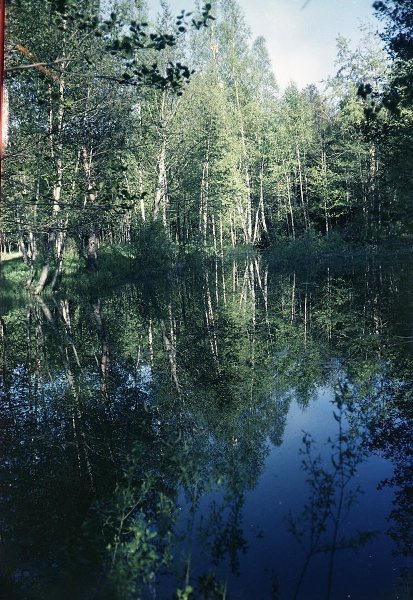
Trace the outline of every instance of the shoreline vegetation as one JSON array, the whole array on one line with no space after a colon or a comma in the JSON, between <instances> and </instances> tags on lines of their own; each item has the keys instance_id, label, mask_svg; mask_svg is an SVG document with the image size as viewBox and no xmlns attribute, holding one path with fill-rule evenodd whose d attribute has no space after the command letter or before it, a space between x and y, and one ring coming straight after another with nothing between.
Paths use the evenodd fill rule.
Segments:
<instances>
[{"instance_id":1,"label":"shoreline vegetation","mask_svg":"<svg viewBox=\"0 0 413 600\"><path fill-rule=\"evenodd\" d=\"M149 277L168 279L188 270L202 271L209 268L217 261L230 264L232 261L255 256L265 262L273 272L311 272L316 273L327 266L339 272L360 266L367 263L386 264L413 256L413 243L412 239L396 240L387 240L379 244L350 244L337 235L327 238L310 234L296 240L278 239L267 250L258 250L252 246L229 247L216 255L194 248L182 252L177 245L168 245L166 249L149 245L146 249L151 258L148 260L143 249L134 252L129 245L120 245L98 249L99 271L89 271L87 265L79 266L82 262L74 249L65 252L62 267L63 280L61 287L64 293L71 289L102 287L113 288L132 281L143 282ZM30 268L23 262L21 253L12 252L3 254L0 269L0 302L4 294L33 294L27 282L30 278ZM61 289L52 290L45 288L46 295L58 293Z\"/></svg>"},{"instance_id":2,"label":"shoreline vegetation","mask_svg":"<svg viewBox=\"0 0 413 600\"><path fill-rule=\"evenodd\" d=\"M0 587L8 599L190 600L336 598L406 598L411 590L412 491L413 255L413 1L384 0L373 4L384 25L381 36L367 29L357 49L341 37L337 43L337 72L322 90L313 85L279 90L263 37L254 40L237 0L214 0L174 16L165 0L152 21L147 0L7 0L6 84L10 106L9 140L2 163L0 238L0 417L2 425Z\"/></svg>"}]
</instances>

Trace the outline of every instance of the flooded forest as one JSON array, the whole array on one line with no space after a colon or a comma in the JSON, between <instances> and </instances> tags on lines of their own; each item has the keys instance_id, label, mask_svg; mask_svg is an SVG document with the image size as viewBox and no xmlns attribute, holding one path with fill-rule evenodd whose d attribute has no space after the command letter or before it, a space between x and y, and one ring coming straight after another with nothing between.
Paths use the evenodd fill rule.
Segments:
<instances>
[{"instance_id":1,"label":"flooded forest","mask_svg":"<svg viewBox=\"0 0 413 600\"><path fill-rule=\"evenodd\" d=\"M320 86L278 85L264 37L254 38L237 0L214 0L176 13L162 0L156 10L143 0L7 0L6 11L5 76L2 110L0 257L0 600L31 600L411 600L413 592L413 408L413 143L413 5L399 0L373 2L379 33L365 26L357 48L342 36L337 39L336 73Z\"/></svg>"}]
</instances>

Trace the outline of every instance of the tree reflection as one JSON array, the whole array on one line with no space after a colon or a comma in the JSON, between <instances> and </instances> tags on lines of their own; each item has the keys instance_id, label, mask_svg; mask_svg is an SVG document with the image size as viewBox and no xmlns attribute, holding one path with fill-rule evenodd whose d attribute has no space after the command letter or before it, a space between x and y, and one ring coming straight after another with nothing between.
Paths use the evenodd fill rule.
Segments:
<instances>
[{"instance_id":1,"label":"tree reflection","mask_svg":"<svg viewBox=\"0 0 413 600\"><path fill-rule=\"evenodd\" d=\"M390 527L388 533L395 543L395 553L406 558L408 565L412 557L413 521L413 448L411 437L413 422L412 399L413 399L412 360L410 355L402 356L398 360L387 364L381 378L375 379L368 394L357 389L352 397L350 419L353 427L365 428L363 443L366 452L373 452L382 456L393 464L393 475L379 482L378 489L389 487L394 490L393 508L388 516ZM406 567L401 574L402 584L409 594L412 590L413 571L411 565Z\"/></svg>"},{"instance_id":2,"label":"tree reflection","mask_svg":"<svg viewBox=\"0 0 413 600\"><path fill-rule=\"evenodd\" d=\"M303 592L313 557L326 555L326 594L332 598L336 552L368 543L373 532L348 533L343 525L347 513L358 502L360 490L352 484L359 464L370 453L380 453L396 465L393 479L382 483L396 488L390 531L400 552L408 554L412 503L411 442L411 365L406 346L396 348L389 343L392 333L385 328L394 295L398 293L395 277L354 272L351 279L333 274L271 273L263 261L252 255L228 262L219 259L208 268L193 269L158 282L127 283L116 291L74 286L63 296L6 300L0 322L0 416L2 425L0 490L2 501L1 575L9 598L93 598L131 600L138 597L223 598L232 594L225 573L240 573L252 541L244 522L245 498L257 487L271 448L283 445L290 410L296 400L303 411L308 410L320 386L330 385L339 370L342 383L337 386L333 407L338 433L328 441L328 461L321 459L311 434L303 436L302 458L310 493L301 513L289 518L289 529L307 552L302 571L297 577L296 597ZM281 596L282 570L273 576L273 597Z\"/></svg>"},{"instance_id":3,"label":"tree reflection","mask_svg":"<svg viewBox=\"0 0 413 600\"><path fill-rule=\"evenodd\" d=\"M346 384L339 382L335 394L333 405L333 416L338 425L337 437L328 439L329 450L327 454L329 458L327 466L316 450L316 443L309 433L305 433L302 442L304 447L299 450L302 457L302 467L306 475L306 482L309 489L308 499L300 515L296 518L290 513L288 520L289 529L299 543L306 548L306 557L294 591L294 598L298 598L299 593L311 561L317 554L325 554L328 559L328 566L326 570L327 585L326 598L332 598L333 588L334 561L336 553L341 550L355 550L372 539L378 533L371 531L357 532L356 536L348 537L344 525L352 508L357 502L362 490L359 486L351 485L357 472L357 468L364 458L364 453L361 447L359 438L346 427L346 399L349 393Z\"/></svg>"}]
</instances>

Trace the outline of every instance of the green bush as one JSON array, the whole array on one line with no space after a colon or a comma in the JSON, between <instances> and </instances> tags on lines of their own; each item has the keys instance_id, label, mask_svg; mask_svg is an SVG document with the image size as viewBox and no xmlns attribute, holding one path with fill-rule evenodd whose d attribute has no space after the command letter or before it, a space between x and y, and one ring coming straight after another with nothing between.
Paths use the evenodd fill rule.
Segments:
<instances>
[{"instance_id":1,"label":"green bush","mask_svg":"<svg viewBox=\"0 0 413 600\"><path fill-rule=\"evenodd\" d=\"M294 240L290 238L278 238L267 251L267 255L270 261L291 263L296 264L317 262L328 256L341 255L350 247L338 233L332 232L328 237L317 234L314 230L310 230Z\"/></svg>"},{"instance_id":2,"label":"green bush","mask_svg":"<svg viewBox=\"0 0 413 600\"><path fill-rule=\"evenodd\" d=\"M134 269L152 270L167 269L172 267L177 255L177 247L168 236L162 223L160 222L151 222L140 224L134 227L131 234L131 251L134 258Z\"/></svg>"}]
</instances>

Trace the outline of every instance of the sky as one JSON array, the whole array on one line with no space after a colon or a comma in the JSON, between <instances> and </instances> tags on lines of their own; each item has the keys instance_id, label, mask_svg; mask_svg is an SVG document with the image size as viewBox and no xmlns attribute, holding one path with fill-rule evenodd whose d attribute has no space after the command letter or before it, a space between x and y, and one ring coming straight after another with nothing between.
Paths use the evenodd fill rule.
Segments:
<instances>
[{"instance_id":1,"label":"sky","mask_svg":"<svg viewBox=\"0 0 413 600\"><path fill-rule=\"evenodd\" d=\"M307 0L275 0L237 0L244 12L246 20L252 31L253 37L265 36L276 79L281 89L285 88L292 79L301 87L311 83L319 83L335 73L336 37L341 34L356 44L360 37L359 27L361 23L370 23L377 29L379 25L372 8L373 0ZM170 7L179 14L181 9L192 10L193 0L169 0ZM150 7L156 8L159 4L159 0L149 0Z\"/></svg>"}]
</instances>

